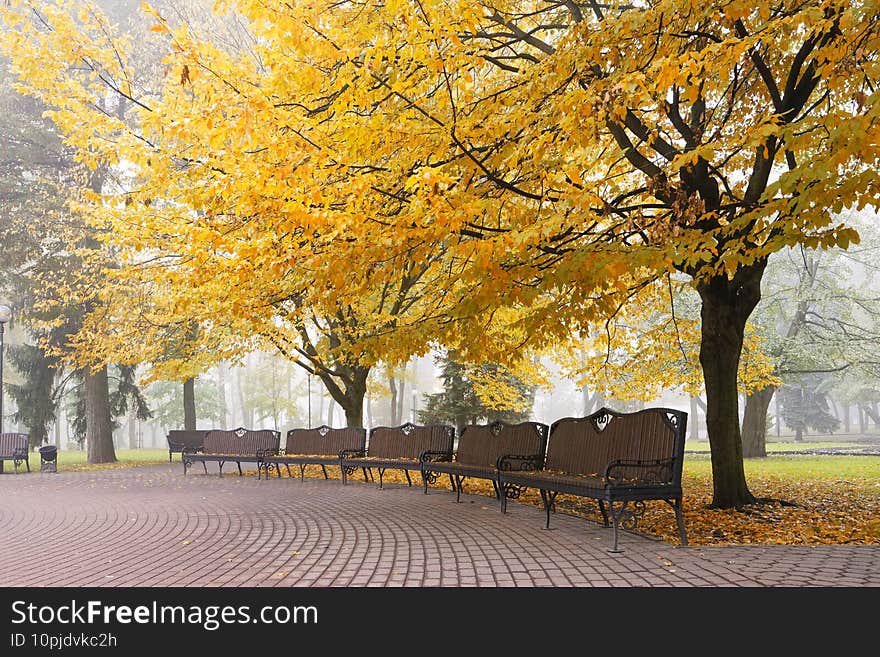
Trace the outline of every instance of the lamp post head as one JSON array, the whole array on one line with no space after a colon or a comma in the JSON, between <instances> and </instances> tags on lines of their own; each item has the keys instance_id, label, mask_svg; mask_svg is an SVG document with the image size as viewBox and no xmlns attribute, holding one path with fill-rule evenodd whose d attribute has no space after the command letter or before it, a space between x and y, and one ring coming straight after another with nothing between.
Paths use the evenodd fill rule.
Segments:
<instances>
[{"instance_id":1,"label":"lamp post head","mask_svg":"<svg viewBox=\"0 0 880 657\"><path fill-rule=\"evenodd\" d=\"M9 306L4 304L0 304L0 325L7 323L11 319L12 315L12 308Z\"/></svg>"}]
</instances>

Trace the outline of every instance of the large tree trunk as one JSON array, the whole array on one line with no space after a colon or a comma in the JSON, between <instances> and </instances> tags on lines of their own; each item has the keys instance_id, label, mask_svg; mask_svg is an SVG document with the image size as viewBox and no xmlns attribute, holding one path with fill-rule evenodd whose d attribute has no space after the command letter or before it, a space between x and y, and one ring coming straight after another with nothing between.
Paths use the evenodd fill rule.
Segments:
<instances>
[{"instance_id":1,"label":"large tree trunk","mask_svg":"<svg viewBox=\"0 0 880 657\"><path fill-rule=\"evenodd\" d=\"M90 464L111 463L117 461L113 442L107 367L103 367L94 372L87 368L83 373L83 379L86 421L87 460Z\"/></svg>"},{"instance_id":2,"label":"large tree trunk","mask_svg":"<svg viewBox=\"0 0 880 657\"><path fill-rule=\"evenodd\" d=\"M743 456L747 458L766 457L766 427L768 410L776 389L773 385L757 391L747 396L742 427Z\"/></svg>"},{"instance_id":3,"label":"large tree trunk","mask_svg":"<svg viewBox=\"0 0 880 657\"><path fill-rule=\"evenodd\" d=\"M346 427L363 427L363 410L364 394L357 395L353 394L350 398L350 404L344 408L346 419Z\"/></svg>"},{"instance_id":4,"label":"large tree trunk","mask_svg":"<svg viewBox=\"0 0 880 657\"><path fill-rule=\"evenodd\" d=\"M760 298L760 282L766 262L761 262L738 270L731 281L724 274L698 283L697 289L701 297L701 340L700 357L706 389L706 425L710 443L714 490L711 506L715 508L734 508L753 503L755 499L749 490L745 478L739 418L737 380L739 363L746 321Z\"/></svg>"},{"instance_id":5,"label":"large tree trunk","mask_svg":"<svg viewBox=\"0 0 880 657\"><path fill-rule=\"evenodd\" d=\"M333 400L341 406L345 414L347 427L355 427L360 428L364 427L363 417L364 403L367 387L367 378L371 368L363 366L337 366L337 370L343 373L341 378L344 383L344 389L334 380L333 376L325 372L318 372L318 376L322 379Z\"/></svg>"},{"instance_id":6,"label":"large tree trunk","mask_svg":"<svg viewBox=\"0 0 880 657\"><path fill-rule=\"evenodd\" d=\"M189 378L183 382L183 399L184 421L184 429L192 431L196 430L197 421L194 388L195 378Z\"/></svg>"}]
</instances>

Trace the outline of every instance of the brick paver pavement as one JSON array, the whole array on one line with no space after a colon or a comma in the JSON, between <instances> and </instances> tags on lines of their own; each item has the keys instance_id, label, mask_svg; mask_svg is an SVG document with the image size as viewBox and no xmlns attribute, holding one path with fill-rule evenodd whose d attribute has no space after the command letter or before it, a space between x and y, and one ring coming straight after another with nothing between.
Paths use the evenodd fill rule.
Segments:
<instances>
[{"instance_id":1,"label":"brick paver pavement","mask_svg":"<svg viewBox=\"0 0 880 657\"><path fill-rule=\"evenodd\" d=\"M610 530L580 518L556 514L551 531L544 530L541 510L514 503L506 516L490 498L465 495L457 506L451 493L432 489L426 496L419 487L389 486L381 490L374 484L289 478L258 481L254 476L204 474L195 469L184 478L179 462L169 465L94 472L2 475L0 484L0 586L462 586L742 587L747 586L880 586L880 546L755 546L682 548L636 533L621 532L622 554L609 554Z\"/></svg>"}]
</instances>

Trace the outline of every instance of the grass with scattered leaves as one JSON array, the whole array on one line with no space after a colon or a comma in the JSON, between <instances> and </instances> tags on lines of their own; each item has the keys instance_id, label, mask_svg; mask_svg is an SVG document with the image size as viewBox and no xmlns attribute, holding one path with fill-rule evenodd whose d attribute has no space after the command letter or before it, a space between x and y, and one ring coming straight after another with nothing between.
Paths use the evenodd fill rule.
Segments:
<instances>
[{"instance_id":1,"label":"grass with scattered leaves","mask_svg":"<svg viewBox=\"0 0 880 657\"><path fill-rule=\"evenodd\" d=\"M57 467L59 471L95 471L109 469L116 469L146 465L156 465L168 462L168 449L154 448L145 448L141 449L115 449L117 463L91 464L87 462L87 452L78 450L58 450ZM41 462L39 453L32 453L28 456L31 470L39 471Z\"/></svg>"}]
</instances>

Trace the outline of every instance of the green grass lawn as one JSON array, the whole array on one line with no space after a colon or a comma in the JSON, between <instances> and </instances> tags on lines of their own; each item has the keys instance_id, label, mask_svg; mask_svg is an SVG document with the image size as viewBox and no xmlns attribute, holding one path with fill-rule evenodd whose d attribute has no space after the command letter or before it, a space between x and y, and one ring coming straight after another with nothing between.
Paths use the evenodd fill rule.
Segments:
<instances>
[{"instance_id":1,"label":"green grass lawn","mask_svg":"<svg viewBox=\"0 0 880 657\"><path fill-rule=\"evenodd\" d=\"M864 447L876 446L879 443L859 442L848 440L835 441L827 440L822 441L784 442L767 441L766 446L767 452L783 452L800 451L812 449L827 448L844 448L856 449ZM708 441L692 441L688 440L685 447L687 451L705 452L709 452L710 446Z\"/></svg>"},{"instance_id":2,"label":"green grass lawn","mask_svg":"<svg viewBox=\"0 0 880 657\"><path fill-rule=\"evenodd\" d=\"M880 456L838 456L790 455L780 454L757 459L745 459L744 464L747 477L754 476L758 477L787 478L794 481L811 479L834 480L860 480L880 486ZM695 476L711 477L711 462L708 454L689 454L685 456L684 471Z\"/></svg>"}]
</instances>

